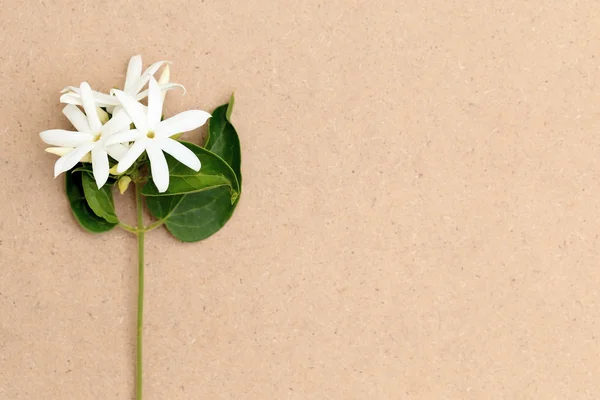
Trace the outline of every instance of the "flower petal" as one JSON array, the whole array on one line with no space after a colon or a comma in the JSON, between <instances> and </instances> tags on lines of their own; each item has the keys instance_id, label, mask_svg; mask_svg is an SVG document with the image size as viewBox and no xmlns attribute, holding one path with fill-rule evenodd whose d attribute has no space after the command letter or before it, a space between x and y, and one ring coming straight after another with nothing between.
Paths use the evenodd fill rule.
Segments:
<instances>
[{"instance_id":1,"label":"flower petal","mask_svg":"<svg viewBox=\"0 0 600 400\"><path fill-rule=\"evenodd\" d=\"M132 91L127 92L134 95L140 92L146 84L150 78L150 77L154 75L162 65L166 63L171 63L168 61L160 61L154 63L149 67L144 72L133 87L132 86Z\"/></svg>"},{"instance_id":2,"label":"flower petal","mask_svg":"<svg viewBox=\"0 0 600 400\"><path fill-rule=\"evenodd\" d=\"M160 88L157 82L154 77L151 77L149 83L148 108L147 121L149 130L153 130L157 123L160 122L162 115L163 101Z\"/></svg>"},{"instance_id":3,"label":"flower petal","mask_svg":"<svg viewBox=\"0 0 600 400\"><path fill-rule=\"evenodd\" d=\"M134 141L140 136L138 131L134 128L133 130L125 131L114 134L105 140L104 144L107 146Z\"/></svg>"},{"instance_id":4,"label":"flower petal","mask_svg":"<svg viewBox=\"0 0 600 400\"><path fill-rule=\"evenodd\" d=\"M141 55L134 55L130 60L128 65L124 87L124 91L129 92L140 77L142 72L142 60Z\"/></svg>"},{"instance_id":5,"label":"flower petal","mask_svg":"<svg viewBox=\"0 0 600 400\"><path fill-rule=\"evenodd\" d=\"M54 154L62 157L63 156L67 154L74 149L71 147L49 147L51 148L46 148L45 151L51 154Z\"/></svg>"},{"instance_id":6,"label":"flower petal","mask_svg":"<svg viewBox=\"0 0 600 400\"><path fill-rule=\"evenodd\" d=\"M92 155L92 167L93 173L98 189L100 189L106 182L108 178L109 174L109 163L107 153L105 149L101 146L96 145L91 151Z\"/></svg>"},{"instance_id":7,"label":"flower petal","mask_svg":"<svg viewBox=\"0 0 600 400\"><path fill-rule=\"evenodd\" d=\"M121 108L121 109L116 112L110 120L101 127L101 133L105 136L109 136L113 135L118 132L129 131L131 122L131 119L125 110Z\"/></svg>"},{"instance_id":8,"label":"flower petal","mask_svg":"<svg viewBox=\"0 0 600 400\"><path fill-rule=\"evenodd\" d=\"M60 98L60 102L63 103L77 105L81 105L81 99L79 95L75 93L70 92L68 93L62 94Z\"/></svg>"},{"instance_id":9,"label":"flower petal","mask_svg":"<svg viewBox=\"0 0 600 400\"><path fill-rule=\"evenodd\" d=\"M61 90L60 93L62 94L70 92L77 92L78 94L79 89L78 87L72 86L67 86Z\"/></svg>"},{"instance_id":10,"label":"flower petal","mask_svg":"<svg viewBox=\"0 0 600 400\"><path fill-rule=\"evenodd\" d=\"M87 82L82 82L80 88L81 101L91 129L93 133L99 132L102 125L99 118L96 110L96 106L95 102L91 88Z\"/></svg>"},{"instance_id":11,"label":"flower petal","mask_svg":"<svg viewBox=\"0 0 600 400\"><path fill-rule=\"evenodd\" d=\"M95 91L93 91L93 96L97 106L102 107L112 107L116 106L120 104L117 98L108 94L103 93Z\"/></svg>"},{"instance_id":12,"label":"flower petal","mask_svg":"<svg viewBox=\"0 0 600 400\"><path fill-rule=\"evenodd\" d=\"M159 84L159 85L164 98L165 92L176 88L181 88L183 91L184 96L186 92L186 91L185 87L183 85L175 83L166 83L164 84ZM136 95L136 99L139 101L148 96L148 90L144 90Z\"/></svg>"},{"instance_id":13,"label":"flower petal","mask_svg":"<svg viewBox=\"0 0 600 400\"><path fill-rule=\"evenodd\" d=\"M92 91L93 97L97 107L113 107L120 104L117 98L113 96L103 93L96 91ZM60 97L60 102L69 104L82 105L82 102L80 94L81 92L79 88L69 87L62 90L67 92Z\"/></svg>"},{"instance_id":14,"label":"flower petal","mask_svg":"<svg viewBox=\"0 0 600 400\"><path fill-rule=\"evenodd\" d=\"M144 133L147 133L147 116L145 112L142 104L137 101L130 95L120 90L114 89L113 91L115 95L121 103L123 107L132 120L138 130Z\"/></svg>"},{"instance_id":15,"label":"flower petal","mask_svg":"<svg viewBox=\"0 0 600 400\"><path fill-rule=\"evenodd\" d=\"M87 133L76 132L59 129L54 129L52 130L47 130L40 133L40 137L45 143L56 146L69 147L75 147L83 144L87 142L91 142L93 140L93 136L91 134Z\"/></svg>"},{"instance_id":16,"label":"flower petal","mask_svg":"<svg viewBox=\"0 0 600 400\"><path fill-rule=\"evenodd\" d=\"M155 133L162 137L168 137L178 133L190 131L203 125L211 116L209 113L199 110L190 110L178 114L170 118L164 120L158 123L155 128Z\"/></svg>"},{"instance_id":17,"label":"flower petal","mask_svg":"<svg viewBox=\"0 0 600 400\"><path fill-rule=\"evenodd\" d=\"M150 142L146 147L146 152L147 152L151 167L151 172L152 178L159 192L164 192L167 190L169 183L169 169L164 155L162 151L155 142L149 141Z\"/></svg>"},{"instance_id":18,"label":"flower petal","mask_svg":"<svg viewBox=\"0 0 600 400\"><path fill-rule=\"evenodd\" d=\"M81 161L84 156L94 147L94 143L86 143L74 149L70 152L57 160L55 164L54 171L54 176L57 177L61 173L69 170L74 167L77 163Z\"/></svg>"},{"instance_id":19,"label":"flower petal","mask_svg":"<svg viewBox=\"0 0 600 400\"><path fill-rule=\"evenodd\" d=\"M117 167L117 172L120 174L124 172L131 167L131 166L139 157L143 153L146 148L146 139L142 139L135 142L131 147L127 153L120 161Z\"/></svg>"},{"instance_id":20,"label":"flower petal","mask_svg":"<svg viewBox=\"0 0 600 400\"><path fill-rule=\"evenodd\" d=\"M157 143L160 148L165 152L169 154L183 164L195 171L200 171L201 163L197 156L189 149L179 142L170 138L166 138L164 139L160 139Z\"/></svg>"},{"instance_id":21,"label":"flower petal","mask_svg":"<svg viewBox=\"0 0 600 400\"><path fill-rule=\"evenodd\" d=\"M127 153L129 149L125 146L121 144L115 144L113 145L105 146L105 148L108 154L114 159L118 161L120 161Z\"/></svg>"},{"instance_id":22,"label":"flower petal","mask_svg":"<svg viewBox=\"0 0 600 400\"><path fill-rule=\"evenodd\" d=\"M62 112L69 120L76 129L80 132L90 133L91 131L88 121L84 113L76 106L72 104L69 104L63 108Z\"/></svg>"}]
</instances>

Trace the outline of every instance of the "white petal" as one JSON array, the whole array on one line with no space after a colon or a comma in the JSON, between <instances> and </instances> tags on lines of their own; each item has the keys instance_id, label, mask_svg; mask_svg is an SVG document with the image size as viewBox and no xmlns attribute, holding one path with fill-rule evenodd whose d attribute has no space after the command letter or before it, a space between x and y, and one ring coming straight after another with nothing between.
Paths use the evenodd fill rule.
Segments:
<instances>
[{"instance_id":1,"label":"white petal","mask_svg":"<svg viewBox=\"0 0 600 400\"><path fill-rule=\"evenodd\" d=\"M125 143L133 141L140 137L138 130L134 129L133 130L125 131L114 134L105 140L104 145L108 146L121 143Z\"/></svg>"},{"instance_id":2,"label":"white petal","mask_svg":"<svg viewBox=\"0 0 600 400\"><path fill-rule=\"evenodd\" d=\"M80 88L81 99L85 113L87 117L91 130L94 133L99 132L102 125L96 111L96 106L95 102L91 88L87 82L82 82Z\"/></svg>"},{"instance_id":3,"label":"white petal","mask_svg":"<svg viewBox=\"0 0 600 400\"><path fill-rule=\"evenodd\" d=\"M128 131L130 129L131 119L124 109L120 109L119 111L115 113L111 119L101 127L101 131L104 136L110 136L118 132Z\"/></svg>"},{"instance_id":4,"label":"white petal","mask_svg":"<svg viewBox=\"0 0 600 400\"><path fill-rule=\"evenodd\" d=\"M120 161L117 167L117 171L119 174L125 172L139 157L143 153L146 148L146 139L142 139L135 142L131 147L127 153Z\"/></svg>"},{"instance_id":5,"label":"white petal","mask_svg":"<svg viewBox=\"0 0 600 400\"><path fill-rule=\"evenodd\" d=\"M150 162L152 178L159 192L164 192L167 190L169 183L169 170L167 162L165 157L161 149L156 145L158 144L150 142L147 146L146 151Z\"/></svg>"},{"instance_id":6,"label":"white petal","mask_svg":"<svg viewBox=\"0 0 600 400\"><path fill-rule=\"evenodd\" d=\"M121 103L123 107L132 120L138 130L144 133L147 133L147 116L144 110L144 106L133 98L133 97L122 91L114 89L113 91L115 95Z\"/></svg>"},{"instance_id":7,"label":"white petal","mask_svg":"<svg viewBox=\"0 0 600 400\"><path fill-rule=\"evenodd\" d=\"M76 106L72 104L69 104L63 108L62 112L69 120L72 124L79 132L83 132L90 133L91 131L88 121L84 113Z\"/></svg>"},{"instance_id":8,"label":"white petal","mask_svg":"<svg viewBox=\"0 0 600 400\"><path fill-rule=\"evenodd\" d=\"M62 157L74 149L71 147L49 147L51 148L46 148L45 151L51 154L54 154Z\"/></svg>"},{"instance_id":9,"label":"white petal","mask_svg":"<svg viewBox=\"0 0 600 400\"><path fill-rule=\"evenodd\" d=\"M74 149L70 152L57 160L55 164L54 171L54 176L56 177L61 173L69 170L75 166L95 145L92 143L87 143Z\"/></svg>"},{"instance_id":10,"label":"white petal","mask_svg":"<svg viewBox=\"0 0 600 400\"><path fill-rule=\"evenodd\" d=\"M103 93L96 91L92 91L93 97L96 103L96 107L113 107L120 104L116 97ZM68 89L69 91L65 93L60 97L60 101L63 103L79 105L82 105L82 102L80 94L80 88L68 87L62 90L64 91Z\"/></svg>"},{"instance_id":11,"label":"white petal","mask_svg":"<svg viewBox=\"0 0 600 400\"><path fill-rule=\"evenodd\" d=\"M199 110L190 110L178 114L170 118L164 120L158 123L155 128L155 133L162 137L168 137L178 133L190 131L203 125L211 116L209 113Z\"/></svg>"},{"instance_id":12,"label":"white petal","mask_svg":"<svg viewBox=\"0 0 600 400\"><path fill-rule=\"evenodd\" d=\"M66 93L60 96L60 102L63 103L77 105L81 105L81 99L79 95L75 93Z\"/></svg>"},{"instance_id":13,"label":"white petal","mask_svg":"<svg viewBox=\"0 0 600 400\"><path fill-rule=\"evenodd\" d=\"M200 170L201 164L196 154L179 142L170 138L166 138L164 139L160 139L157 143L160 148L165 152L169 154L183 164L192 169L196 171Z\"/></svg>"},{"instance_id":14,"label":"white petal","mask_svg":"<svg viewBox=\"0 0 600 400\"><path fill-rule=\"evenodd\" d=\"M140 77L142 72L142 60L141 55L134 55L130 60L128 66L124 88L124 91L129 92Z\"/></svg>"},{"instance_id":15,"label":"white petal","mask_svg":"<svg viewBox=\"0 0 600 400\"><path fill-rule=\"evenodd\" d=\"M186 92L186 91L185 87L183 85L175 83L167 83L165 84L159 84L159 85L164 98L165 92L176 88L181 88L183 91L184 96ZM144 90L136 95L136 99L139 101L148 96L148 90Z\"/></svg>"},{"instance_id":16,"label":"white petal","mask_svg":"<svg viewBox=\"0 0 600 400\"><path fill-rule=\"evenodd\" d=\"M129 149L125 146L121 144L115 144L113 145L105 146L105 148L108 154L114 159L118 161L120 161L127 153Z\"/></svg>"},{"instance_id":17,"label":"white petal","mask_svg":"<svg viewBox=\"0 0 600 400\"><path fill-rule=\"evenodd\" d=\"M149 83L148 108L147 121L149 130L153 130L157 123L160 122L162 115L162 110L163 104L160 87L154 77L151 77Z\"/></svg>"},{"instance_id":18,"label":"white petal","mask_svg":"<svg viewBox=\"0 0 600 400\"><path fill-rule=\"evenodd\" d=\"M92 156L92 167L93 173L98 189L100 189L106 182L108 178L109 174L109 163L107 153L105 149L101 146L96 146L91 150Z\"/></svg>"},{"instance_id":19,"label":"white petal","mask_svg":"<svg viewBox=\"0 0 600 400\"><path fill-rule=\"evenodd\" d=\"M60 93L62 94L70 92L77 92L78 94L79 89L78 87L72 86L67 86L61 90Z\"/></svg>"},{"instance_id":20,"label":"white petal","mask_svg":"<svg viewBox=\"0 0 600 400\"><path fill-rule=\"evenodd\" d=\"M56 146L67 147L76 147L87 142L91 142L93 140L93 136L88 133L75 132L58 129L54 129L52 130L47 130L40 133L40 137L45 143Z\"/></svg>"},{"instance_id":21,"label":"white petal","mask_svg":"<svg viewBox=\"0 0 600 400\"><path fill-rule=\"evenodd\" d=\"M97 106L104 107L112 107L116 106L120 104L117 98L108 94L103 93L95 91L93 91L93 96Z\"/></svg>"},{"instance_id":22,"label":"white petal","mask_svg":"<svg viewBox=\"0 0 600 400\"><path fill-rule=\"evenodd\" d=\"M154 75L162 65L170 62L166 61L160 61L152 64L141 76L137 81L135 85L132 87L132 91L127 92L134 95L140 92L146 84L150 78L150 77Z\"/></svg>"}]
</instances>

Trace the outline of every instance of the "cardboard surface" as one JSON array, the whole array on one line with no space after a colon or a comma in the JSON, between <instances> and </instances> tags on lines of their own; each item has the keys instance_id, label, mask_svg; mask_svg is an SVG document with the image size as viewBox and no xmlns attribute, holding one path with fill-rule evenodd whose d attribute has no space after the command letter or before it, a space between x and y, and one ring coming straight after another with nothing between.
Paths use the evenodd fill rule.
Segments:
<instances>
[{"instance_id":1,"label":"cardboard surface","mask_svg":"<svg viewBox=\"0 0 600 400\"><path fill-rule=\"evenodd\" d=\"M123 82L129 56L142 53L145 66L160 59L173 60L172 79L188 89L186 96L174 91L167 96L167 115L193 108L212 110L236 90L237 102L233 117L243 145L244 194L233 218L219 234L197 244L180 244L161 229L148 235L147 252L144 399L295 399L600 399L599 189L600 115L598 2L491 1L283 1L148 1L144 2L6 1L0 3L0 182L3 188L0 227L0 399L132 399L136 278L135 237L119 230L93 237L75 224L64 195L62 179L52 180L53 155L46 154L38 133L48 128L69 128L58 101L60 88L86 80L95 88L106 90ZM122 218L133 222L132 196L130 192L118 200Z\"/></svg>"}]
</instances>

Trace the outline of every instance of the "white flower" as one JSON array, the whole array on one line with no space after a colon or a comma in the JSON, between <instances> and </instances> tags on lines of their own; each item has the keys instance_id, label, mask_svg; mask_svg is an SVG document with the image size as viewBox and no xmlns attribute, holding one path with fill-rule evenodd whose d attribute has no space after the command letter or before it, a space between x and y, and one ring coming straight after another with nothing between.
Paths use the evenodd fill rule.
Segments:
<instances>
[{"instance_id":1,"label":"white flower","mask_svg":"<svg viewBox=\"0 0 600 400\"><path fill-rule=\"evenodd\" d=\"M124 87L124 92L130 95L139 101L148 96L148 90L141 91L149 80L164 64L167 69L169 61L160 61L153 64L142 73L142 59L140 55L135 55L130 59L126 75ZM120 106L120 103L116 97L101 92L93 91L94 100L99 107L106 107L111 113L115 107ZM59 98L61 102L71 104L82 105L80 89L72 86L68 86L62 90L63 95ZM166 82L162 83L160 86L161 91L167 91L177 87L183 88L185 94L185 89L182 85L174 83L168 83L168 77Z\"/></svg>"},{"instance_id":2,"label":"white flower","mask_svg":"<svg viewBox=\"0 0 600 400\"><path fill-rule=\"evenodd\" d=\"M62 155L55 163L54 172L55 177L72 168L79 162L86 159L91 151L91 158L93 173L98 188L102 187L107 181L109 173L109 163L107 154L119 161L126 154L128 149L120 144L106 145L106 140L112 135L116 133L129 130L131 120L125 111L116 113L106 124L102 125L93 96L92 91L88 83L82 82L80 88L81 97L85 114L76 106L70 104L63 108L63 113L78 131L76 132L59 129L47 130L40 133L41 139L48 144L61 147L48 150L52 153Z\"/></svg>"},{"instance_id":3,"label":"white flower","mask_svg":"<svg viewBox=\"0 0 600 400\"><path fill-rule=\"evenodd\" d=\"M196 171L200 169L201 163L195 154L179 142L171 138L174 134L190 131L201 126L212 116L208 113L200 110L185 111L165 120L161 121L163 102L160 86L152 76L149 82L148 106L146 111L143 105L130 95L120 90L112 90L135 124L136 129L115 134L108 140L107 144L134 142L127 153L120 161L117 166L117 172L121 173L127 170L138 158L146 150L151 166L151 173L154 182L160 193L166 191L169 184L169 169L163 151L169 154L183 164Z\"/></svg>"}]
</instances>

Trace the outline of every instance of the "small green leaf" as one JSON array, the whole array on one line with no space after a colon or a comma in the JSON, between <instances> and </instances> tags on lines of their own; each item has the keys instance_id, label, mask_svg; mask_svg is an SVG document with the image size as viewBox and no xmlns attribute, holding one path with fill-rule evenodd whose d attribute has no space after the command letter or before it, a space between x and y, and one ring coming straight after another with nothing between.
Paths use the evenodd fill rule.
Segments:
<instances>
[{"instance_id":1,"label":"small green leaf","mask_svg":"<svg viewBox=\"0 0 600 400\"><path fill-rule=\"evenodd\" d=\"M241 150L239 138L235 129L230 120L230 117L233 110L234 100L234 95L232 94L229 103L218 107L213 111L212 116L209 120L208 138L204 147L208 150L219 156L230 165L236 176L240 185L242 181L241 170Z\"/></svg>"},{"instance_id":2,"label":"small green leaf","mask_svg":"<svg viewBox=\"0 0 600 400\"><path fill-rule=\"evenodd\" d=\"M232 215L234 208L231 204L229 190L225 187L219 187L210 190L183 195L147 197L147 206L153 216L165 220L166 227L173 236L184 242L193 242L205 239L222 228Z\"/></svg>"},{"instance_id":3,"label":"small green leaf","mask_svg":"<svg viewBox=\"0 0 600 400\"><path fill-rule=\"evenodd\" d=\"M82 184L85 197L89 206L97 216L104 219L110 223L118 223L119 221L115 211L111 185L105 184L101 189L97 189L97 185L92 175L88 173L82 173Z\"/></svg>"},{"instance_id":4,"label":"small green leaf","mask_svg":"<svg viewBox=\"0 0 600 400\"><path fill-rule=\"evenodd\" d=\"M81 227L90 232L95 233L100 233L109 231L117 225L116 223L109 222L103 218L97 216L88 204L87 200L86 200L82 183L82 175L86 172L70 172L65 173L65 187L67 196L74 216Z\"/></svg>"},{"instance_id":5,"label":"small green leaf","mask_svg":"<svg viewBox=\"0 0 600 400\"><path fill-rule=\"evenodd\" d=\"M201 147L191 143L185 142L180 142L196 154L201 162L201 169L197 172L182 164L169 155L166 155L170 173L169 184L167 191L160 193L151 178L141 191L144 196L165 196L198 192L207 190L222 186L226 186L230 189L232 203L238 197L239 187L236 176L227 163L223 161L220 157Z\"/></svg>"}]
</instances>

